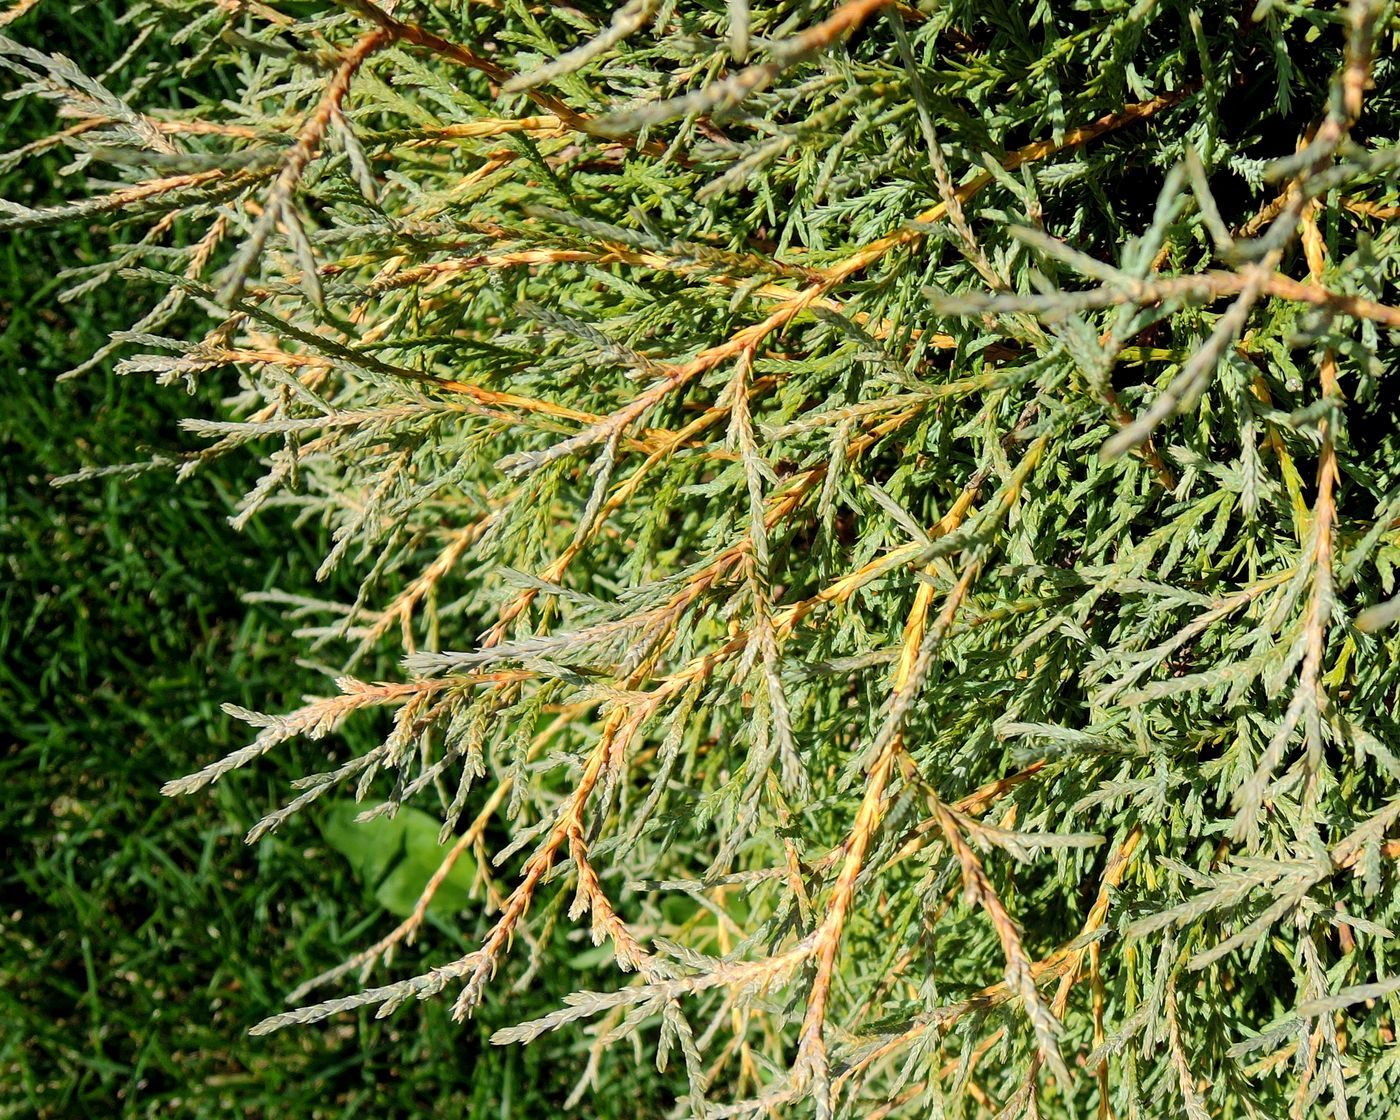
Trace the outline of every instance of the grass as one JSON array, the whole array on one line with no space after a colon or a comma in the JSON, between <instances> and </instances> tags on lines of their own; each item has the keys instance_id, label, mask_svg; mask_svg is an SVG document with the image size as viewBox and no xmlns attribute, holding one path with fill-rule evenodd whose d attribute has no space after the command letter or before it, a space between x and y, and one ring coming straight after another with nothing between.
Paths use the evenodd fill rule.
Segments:
<instances>
[{"instance_id":1,"label":"grass","mask_svg":"<svg viewBox=\"0 0 1400 1120\"><path fill-rule=\"evenodd\" d=\"M558 1000L579 978L542 976L531 993L495 1002L479 1021L457 1026L438 1000L379 1023L367 1017L250 1040L246 1027L283 1007L283 996L299 979L336 963L386 930L394 920L373 904L345 861L321 845L313 813L250 850L240 837L261 812L284 798L289 778L315 769L315 745L296 747L203 795L175 804L160 798L158 785L242 743L242 729L217 711L223 700L266 709L324 685L316 674L292 672L283 620L240 601L243 591L308 586L324 544L318 531L267 516L238 536L224 522L233 500L255 477L251 460L230 460L178 487L160 472L53 489L51 479L83 466L140 460L144 447L180 446L179 419L214 407L209 392L192 397L102 369L62 385L54 379L132 319L126 294L115 285L73 304L59 305L57 272L100 255L101 231L73 227L27 234L0 245L0 645L0 836L0 1117L170 1116L534 1116L557 1111L581 1063L546 1062L538 1050L486 1046L490 1031ZM34 44L57 44L90 69L116 56L125 34L113 24L114 3L76 14L45 4L6 32ZM581 1115L652 1114L664 1108L658 1083L643 1070L579 1110ZM0 195L29 201L51 195L60 160L48 157L0 177ZM22 101L4 103L0 129L7 150L50 130L51 111ZM424 958L437 961L456 948L441 936L427 939Z\"/></svg>"}]
</instances>

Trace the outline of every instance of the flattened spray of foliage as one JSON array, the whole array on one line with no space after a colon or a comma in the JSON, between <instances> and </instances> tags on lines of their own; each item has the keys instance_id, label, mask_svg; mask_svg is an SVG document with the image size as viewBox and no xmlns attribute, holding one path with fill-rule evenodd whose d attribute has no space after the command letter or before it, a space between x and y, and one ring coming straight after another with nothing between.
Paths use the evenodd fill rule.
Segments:
<instances>
[{"instance_id":1,"label":"flattened spray of foliage","mask_svg":"<svg viewBox=\"0 0 1400 1120\"><path fill-rule=\"evenodd\" d=\"M634 1053L677 1071L679 1116L1391 1116L1399 1072L1400 952L1394 947L1400 826L1396 565L1400 564L1397 249L1396 12L1389 2L1192 4L1177 0L1051 4L632 0L620 7L377 0L144 0L127 17L134 44L159 35L243 88L238 99L177 107L80 73L46 44L4 39L5 64L62 109L59 134L92 190L55 209L3 204L7 229L76 218L111 222L111 261L73 272L73 299L101 284L125 284L146 309L112 345L130 374L227 386L226 414L191 426L208 448L147 463L186 475L217 454L261 454L267 471L234 520L288 505L334 529L322 572L351 568L364 578L354 603L285 588L312 655L344 666L334 688L286 715L235 711L257 729L249 746L166 788L187 795L297 736L326 737L328 760L253 830L253 841L320 797L354 795L371 818L410 804L439 814L448 855L409 917L341 967L303 982L261 1032L440 997L466 1017L572 922L616 959L617 982L496 1037L579 1052L579 1099ZM407 976L391 960L446 892L480 940L432 945L438 967ZM382 744L346 758L334 730L388 712ZM402 668L383 682L355 674L401 643ZM166 333L193 308L209 313L206 334ZM451 868L467 852L478 870L470 890Z\"/></svg>"}]
</instances>

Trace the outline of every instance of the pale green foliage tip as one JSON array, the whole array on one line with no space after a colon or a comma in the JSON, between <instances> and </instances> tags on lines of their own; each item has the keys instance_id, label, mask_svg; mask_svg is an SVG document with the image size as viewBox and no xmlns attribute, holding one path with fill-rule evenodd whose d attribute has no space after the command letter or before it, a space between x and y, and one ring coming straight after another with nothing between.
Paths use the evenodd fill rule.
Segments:
<instances>
[{"instance_id":1,"label":"pale green foliage tip","mask_svg":"<svg viewBox=\"0 0 1400 1120\"><path fill-rule=\"evenodd\" d=\"M850 3L634 0L620 6L346 0L141 0L125 16L134 53L155 38L184 52L181 96L155 71L126 90L79 71L16 17L0 50L28 93L52 100L86 192L47 210L4 202L0 227L101 220L113 230L111 258L72 271L72 296L123 284L145 308L111 346L130 375L224 387L226 411L188 426L208 449L158 461L183 477L217 454L260 454L267 471L233 521L287 505L331 530L322 577L354 573L359 595L341 603L294 586L273 597L302 622L307 654L348 674L288 715L232 711L259 730L249 746L166 789L187 794L301 735L327 742L328 762L253 830L258 837L324 795L360 799L367 819L411 803L440 817L447 863L420 906L352 960L292 992L294 1008L254 1032L443 995L465 1016L584 929L617 963L612 981L496 1038L561 1048L589 1093L638 1053L668 1069L680 1116L1392 1116L1400 1073L1396 866L1400 842L1396 565L1400 562L1396 19L1391 3ZM458 915L469 943L423 933L437 967L414 977L389 959L431 905ZM388 715L380 745L351 755L330 744L372 708ZM398 669L364 673L402 645Z\"/></svg>"}]
</instances>

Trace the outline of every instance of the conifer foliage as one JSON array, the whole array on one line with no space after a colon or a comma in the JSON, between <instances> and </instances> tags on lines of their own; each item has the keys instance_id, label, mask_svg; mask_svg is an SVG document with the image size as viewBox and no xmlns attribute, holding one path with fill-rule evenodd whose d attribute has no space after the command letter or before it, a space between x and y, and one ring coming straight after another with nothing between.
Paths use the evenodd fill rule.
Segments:
<instances>
[{"instance_id":1,"label":"conifer foliage","mask_svg":"<svg viewBox=\"0 0 1400 1120\"><path fill-rule=\"evenodd\" d=\"M129 375L225 387L226 411L190 426L205 446L110 470L192 472L219 454L261 455L267 471L232 520L287 505L333 530L322 570L356 573L354 602L288 586L277 600L302 621L307 654L343 667L333 687L285 715L236 710L256 731L248 746L165 788L186 796L298 736L325 739L327 757L249 835L253 842L320 798L356 797L368 819L411 805L439 814L447 855L412 915L337 969L304 981L259 1033L442 997L463 1017L580 930L612 956L615 980L495 1039L561 1048L590 1093L635 1052L674 1072L679 1116L1391 1116L1400 1063L1398 634L1400 542L1397 15L1392 3L922 0L630 0L621 6L454 0L139 0L126 16L134 53L158 36L237 95L171 98L157 77L117 89L24 34L25 0L4 14L3 61L31 95L54 100L82 188L60 208L0 204L5 229L78 219L111 225L111 259L73 270L70 298L116 283L144 302L109 349ZM415 976L393 962L441 890L472 933L468 944L424 932L438 965ZM388 729L377 747L347 754L334 733L375 708ZM480 870L469 893L450 869L466 853Z\"/></svg>"}]
</instances>

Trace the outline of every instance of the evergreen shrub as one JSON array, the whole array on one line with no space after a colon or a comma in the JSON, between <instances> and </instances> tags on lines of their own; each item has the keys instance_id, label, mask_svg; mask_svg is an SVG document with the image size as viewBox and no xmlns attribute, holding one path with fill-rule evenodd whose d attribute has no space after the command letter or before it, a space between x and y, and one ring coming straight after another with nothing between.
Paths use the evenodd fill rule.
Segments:
<instances>
[{"instance_id":1,"label":"evergreen shrub","mask_svg":"<svg viewBox=\"0 0 1400 1120\"><path fill-rule=\"evenodd\" d=\"M606 1088L616 1062L653 1061L671 1076L680 1116L1392 1116L1400 1070L1396 868L1400 837L1396 565L1400 564L1397 12L1384 2L1050 0L630 0L622 6L483 0L138 0L125 17L134 52L155 36L238 97L158 96L157 70L123 88L77 70L54 43L2 40L4 64L61 112L52 143L72 149L74 196L57 208L3 203L4 229L81 219L111 229L110 258L72 271L71 300L110 284L130 289L134 323L106 349L129 375L223 388L225 408L188 428L206 443L109 470L190 473L221 454L259 455L266 470L232 521L280 505L334 533L319 576L353 570L361 590L347 603L290 585L276 599L302 621L303 657L335 666L333 686L283 715L233 710L256 730L248 746L165 788L186 796L300 735L325 740L326 760L252 831L252 842L316 801L358 800L361 824L427 809L441 822L441 865L398 925L328 974L299 979L288 1010L254 1033L441 997L462 1018L586 935L616 965L615 979L495 1038L556 1048L580 1076L574 1104ZM348 753L334 733L379 714L384 732L372 749ZM436 967L403 971L392 956L423 930ZM430 905L463 921L458 944L425 918Z\"/></svg>"}]
</instances>

